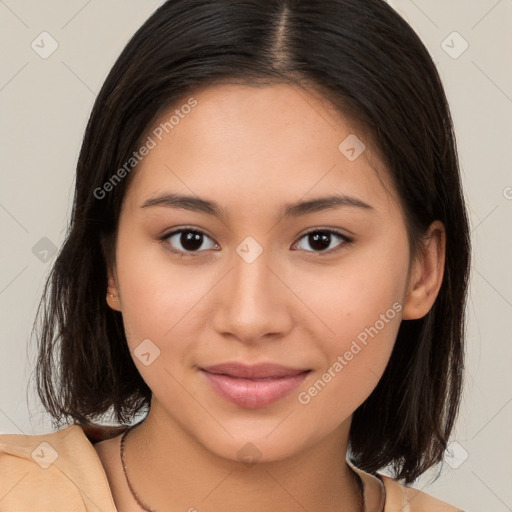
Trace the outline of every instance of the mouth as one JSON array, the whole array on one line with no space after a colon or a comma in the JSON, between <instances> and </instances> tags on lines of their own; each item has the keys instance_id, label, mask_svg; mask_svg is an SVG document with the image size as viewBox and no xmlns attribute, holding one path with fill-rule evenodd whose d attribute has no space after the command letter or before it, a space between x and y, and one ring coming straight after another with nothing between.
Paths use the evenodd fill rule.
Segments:
<instances>
[{"instance_id":1,"label":"mouth","mask_svg":"<svg viewBox=\"0 0 512 512\"><path fill-rule=\"evenodd\" d=\"M271 363L260 364L251 366L238 363L224 363L216 365L202 368L202 370L206 371L211 374L224 375L235 378L256 379L273 379L297 375L310 370L306 368L293 368Z\"/></svg>"},{"instance_id":2,"label":"mouth","mask_svg":"<svg viewBox=\"0 0 512 512\"><path fill-rule=\"evenodd\" d=\"M300 368L293 368L270 363L251 366L244 365L237 363L226 363L218 365L202 368L200 370L212 388L224 399L241 407L252 409L266 407L278 401L286 396L294 389L300 385L311 371L310 369Z\"/></svg>"}]
</instances>

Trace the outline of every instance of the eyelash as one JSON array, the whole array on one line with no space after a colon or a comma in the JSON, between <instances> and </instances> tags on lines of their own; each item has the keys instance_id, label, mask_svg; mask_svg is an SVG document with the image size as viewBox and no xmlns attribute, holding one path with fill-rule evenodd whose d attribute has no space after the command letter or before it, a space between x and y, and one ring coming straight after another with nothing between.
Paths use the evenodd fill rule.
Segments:
<instances>
[{"instance_id":1,"label":"eyelash","mask_svg":"<svg viewBox=\"0 0 512 512\"><path fill-rule=\"evenodd\" d=\"M164 235L159 238L167 250L182 257L194 257L195 255L205 251L198 251L186 252L175 249L168 243L166 243L169 238L177 234L191 232L196 233L211 239L206 233L198 229L185 227L177 230L172 231ZM305 252L317 254L319 256L326 256L337 252L347 245L353 242L353 240L342 233L338 231L330 229L320 229L316 228L303 234L299 239L299 241L311 234L320 233L334 235L342 239L342 242L338 248L320 252L316 251L305 251Z\"/></svg>"}]
</instances>

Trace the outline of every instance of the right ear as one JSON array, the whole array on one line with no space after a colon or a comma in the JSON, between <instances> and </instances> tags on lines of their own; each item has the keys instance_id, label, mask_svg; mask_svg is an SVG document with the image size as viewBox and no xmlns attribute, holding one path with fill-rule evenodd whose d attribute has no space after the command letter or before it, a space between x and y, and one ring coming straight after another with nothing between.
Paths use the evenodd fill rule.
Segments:
<instances>
[{"instance_id":1,"label":"right ear","mask_svg":"<svg viewBox=\"0 0 512 512\"><path fill-rule=\"evenodd\" d=\"M108 265L107 270L108 279L107 290L107 302L109 306L113 309L117 311L121 311L120 296L116 277L114 272Z\"/></svg>"}]
</instances>

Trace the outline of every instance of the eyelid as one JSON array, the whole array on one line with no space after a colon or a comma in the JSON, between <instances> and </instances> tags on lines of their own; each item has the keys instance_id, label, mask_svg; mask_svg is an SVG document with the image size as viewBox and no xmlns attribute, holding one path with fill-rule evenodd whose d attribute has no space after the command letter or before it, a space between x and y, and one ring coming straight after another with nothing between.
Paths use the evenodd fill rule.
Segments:
<instances>
[{"instance_id":1,"label":"eyelid","mask_svg":"<svg viewBox=\"0 0 512 512\"><path fill-rule=\"evenodd\" d=\"M318 227L316 228L312 228L301 234L293 245L294 246L302 239L310 234L320 232L334 235L342 239L344 241L337 248L326 251L319 252L315 251L303 251L320 256L324 256L333 254L344 248L344 246L353 242L353 238L348 236L342 232L335 228ZM191 226L184 226L177 228L175 228L159 237L162 243L165 243L170 237L183 232L194 232L209 238L218 246L219 244L209 235L201 229ZM195 255L207 251L205 250L187 252L175 249L168 243L166 243L166 249L183 257L192 257Z\"/></svg>"},{"instance_id":2,"label":"eyelid","mask_svg":"<svg viewBox=\"0 0 512 512\"><path fill-rule=\"evenodd\" d=\"M310 234L319 232L334 235L342 239L343 243L339 244L336 248L331 250L318 252L316 251L303 251L318 256L328 256L336 253L344 248L348 244L352 243L355 240L336 228L318 227L317 228L313 228L300 235L297 242L293 243L295 245L302 239Z\"/></svg>"},{"instance_id":3,"label":"eyelid","mask_svg":"<svg viewBox=\"0 0 512 512\"><path fill-rule=\"evenodd\" d=\"M194 232L206 237L212 240L215 245L219 245L210 235L203 230L192 226L184 226L177 228L175 228L163 235L159 236L160 241L164 244L165 248L171 252L179 255L182 257L192 257L203 252L207 252L205 250L188 252L173 248L167 241L170 237L183 232Z\"/></svg>"}]
</instances>

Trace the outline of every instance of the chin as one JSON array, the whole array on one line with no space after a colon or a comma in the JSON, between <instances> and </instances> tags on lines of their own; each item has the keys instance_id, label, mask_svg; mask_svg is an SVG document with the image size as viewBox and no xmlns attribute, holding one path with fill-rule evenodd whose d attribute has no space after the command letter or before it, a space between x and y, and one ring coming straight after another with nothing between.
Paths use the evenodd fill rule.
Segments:
<instances>
[{"instance_id":1,"label":"chin","mask_svg":"<svg viewBox=\"0 0 512 512\"><path fill-rule=\"evenodd\" d=\"M321 435L313 436L308 436L307 431L303 430L299 433L292 432L283 426L278 426L281 420L265 423L265 428L256 428L253 422L249 425L239 425L236 430L227 424L226 428L232 437L220 427L213 437L211 429L198 433L197 440L209 451L217 456L233 462L241 462L249 466L259 463L280 461L294 456L321 439Z\"/></svg>"}]
</instances>

